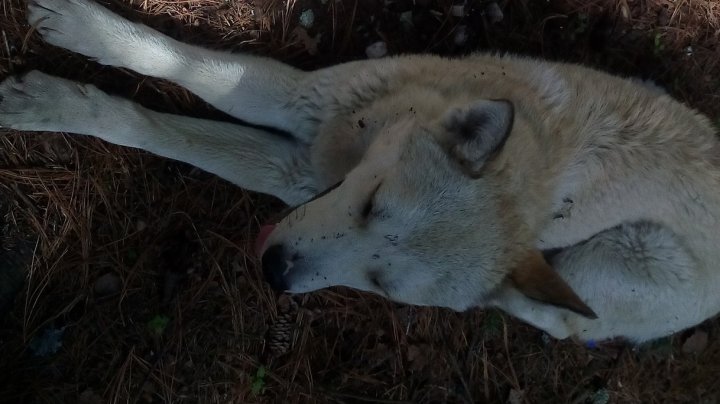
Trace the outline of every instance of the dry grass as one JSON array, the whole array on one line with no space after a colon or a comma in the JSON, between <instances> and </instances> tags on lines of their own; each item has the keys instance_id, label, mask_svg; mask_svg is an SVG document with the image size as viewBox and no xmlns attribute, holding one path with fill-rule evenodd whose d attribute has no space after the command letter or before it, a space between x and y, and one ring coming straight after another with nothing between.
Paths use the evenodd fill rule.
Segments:
<instances>
[{"instance_id":1,"label":"dry grass","mask_svg":"<svg viewBox=\"0 0 720 404\"><path fill-rule=\"evenodd\" d=\"M5 133L0 139L0 203L5 239L27 240L33 254L27 269L27 281L1 326L0 401L7 402L446 402L505 401L515 393L521 402L600 402L605 391L613 402L716 402L720 397L720 343L715 340L720 330L715 321L699 326L710 334L710 343L700 355L684 354L679 348L691 331L639 351L619 343L588 349L569 342L548 341L537 331L491 310L459 314L437 309L401 306L355 291L336 289L293 298L276 296L263 285L251 247L259 223L281 205L267 197L251 194L190 166L88 138L60 135ZM501 3L506 16L500 24L488 24L481 2L472 2L465 20L449 17L450 0L394 1L382 12L381 1L291 1L146 0L112 2L110 8L185 41L221 49L270 55L307 69L363 56L364 47L378 39L386 40L392 52L463 53L473 49L500 49L586 63L616 72L653 78L683 100L716 118L720 115L720 2L704 1L622 0L507 1ZM53 74L92 83L160 110L225 119L186 91L168 83L101 66L42 43L25 22L23 1L4 0L0 12L0 78L37 68ZM64 328L63 345L56 355L37 359L28 348L29 342L47 329ZM309 35L323 34L316 55L309 54L296 30L300 10L313 8L317 20ZM109 296L96 290L99 277L115 273L121 284ZM470 39L464 46L453 43L453 29L467 24ZM398 21L400 13L413 8L415 27L406 31ZM160 314L170 321L159 334L148 323Z\"/></svg>"}]
</instances>

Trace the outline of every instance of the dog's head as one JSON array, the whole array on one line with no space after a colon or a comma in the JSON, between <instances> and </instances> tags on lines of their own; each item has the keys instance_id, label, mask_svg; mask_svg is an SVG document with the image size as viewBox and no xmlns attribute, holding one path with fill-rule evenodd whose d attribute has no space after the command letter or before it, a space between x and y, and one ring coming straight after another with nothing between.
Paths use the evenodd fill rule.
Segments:
<instances>
[{"instance_id":1,"label":"dog's head","mask_svg":"<svg viewBox=\"0 0 720 404\"><path fill-rule=\"evenodd\" d=\"M307 292L331 286L340 285L377 293L395 301L420 305L440 306L460 310L483 304L499 286L513 280L531 296L578 310L584 307L580 301L567 303L575 295L568 289L562 292L543 290L544 279L550 276L555 283L559 278L548 271L540 255L532 252L534 239L516 206L516 196L507 190L512 157L502 156L506 139L512 137L514 117L512 104L506 101L483 100L449 110L431 121L422 121L413 116L399 117L397 121L381 128L359 164L347 174L344 180L309 202L296 208L263 237L260 248L265 276L274 288L294 292Z\"/></svg>"}]
</instances>

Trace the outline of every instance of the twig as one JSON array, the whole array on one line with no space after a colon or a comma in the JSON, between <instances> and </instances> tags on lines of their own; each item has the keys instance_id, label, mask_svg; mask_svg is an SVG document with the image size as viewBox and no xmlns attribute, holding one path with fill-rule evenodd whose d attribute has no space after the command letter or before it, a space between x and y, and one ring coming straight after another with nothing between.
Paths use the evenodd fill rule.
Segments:
<instances>
[{"instance_id":1,"label":"twig","mask_svg":"<svg viewBox=\"0 0 720 404\"><path fill-rule=\"evenodd\" d=\"M512 381L514 386L517 390L521 390L519 383L509 352L508 334L507 327L507 323L503 317L503 332L504 348L508 363L511 374L513 379Z\"/></svg>"},{"instance_id":2,"label":"twig","mask_svg":"<svg viewBox=\"0 0 720 404\"><path fill-rule=\"evenodd\" d=\"M11 51L5 30L2 30L2 34L7 53L8 59L8 68L9 72L13 73L13 67Z\"/></svg>"}]
</instances>

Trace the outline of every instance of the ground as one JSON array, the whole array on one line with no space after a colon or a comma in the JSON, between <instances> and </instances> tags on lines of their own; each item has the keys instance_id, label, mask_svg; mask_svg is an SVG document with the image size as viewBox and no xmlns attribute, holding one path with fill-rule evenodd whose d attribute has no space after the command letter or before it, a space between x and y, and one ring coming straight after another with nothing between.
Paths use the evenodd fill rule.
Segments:
<instances>
[{"instance_id":1,"label":"ground","mask_svg":"<svg viewBox=\"0 0 720 404\"><path fill-rule=\"evenodd\" d=\"M12 301L0 299L0 402L100 403L139 402L236 403L267 402L396 402L625 403L674 402L717 403L720 399L720 345L718 320L639 348L620 341L583 346L570 341L559 341L492 309L462 313L399 305L353 290L335 289L290 298L273 293L262 281L251 246L260 224L283 206L272 198L246 192L200 170L133 149L114 146L92 138L55 134L30 134L5 131L0 136L0 291L20 288ZM509 0L497 1L405 0L223 0L113 0L107 7L184 41L218 49L268 55L305 69L366 57L366 47L382 40L391 54L417 52L459 55L474 51L512 52L586 64L619 74L650 78L680 99L720 122L720 2L713 0ZM158 110L228 120L179 87L125 70L109 68L45 44L24 20L24 0L3 0L0 18L0 79L33 69L94 84Z\"/></svg>"}]
</instances>

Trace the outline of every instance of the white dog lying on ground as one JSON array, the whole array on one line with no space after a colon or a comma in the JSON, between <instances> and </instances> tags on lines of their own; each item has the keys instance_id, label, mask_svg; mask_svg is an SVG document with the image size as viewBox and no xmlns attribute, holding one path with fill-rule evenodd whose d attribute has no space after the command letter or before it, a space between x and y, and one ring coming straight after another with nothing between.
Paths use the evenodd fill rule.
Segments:
<instances>
[{"instance_id":1,"label":"white dog lying on ground","mask_svg":"<svg viewBox=\"0 0 720 404\"><path fill-rule=\"evenodd\" d=\"M102 63L177 82L226 113L257 126L246 126L159 113L85 85L35 72L6 79L0 86L0 126L21 130L67 132L96 136L112 143L139 148L198 166L251 190L271 194L298 208L275 226L264 230L260 244L265 275L273 287L292 292L309 292L336 284L379 293L395 301L463 310L477 306L496 306L560 338L600 339L621 336L640 341L662 336L696 324L720 311L720 144L708 119L677 102L653 86L577 66L522 58L479 55L453 60L430 56L409 56L349 63L313 72L303 72L266 58L217 52L183 44L142 25L132 23L87 0L32 0L28 18L47 42L91 57Z\"/></svg>"}]
</instances>

